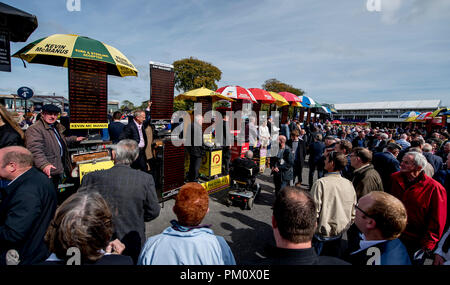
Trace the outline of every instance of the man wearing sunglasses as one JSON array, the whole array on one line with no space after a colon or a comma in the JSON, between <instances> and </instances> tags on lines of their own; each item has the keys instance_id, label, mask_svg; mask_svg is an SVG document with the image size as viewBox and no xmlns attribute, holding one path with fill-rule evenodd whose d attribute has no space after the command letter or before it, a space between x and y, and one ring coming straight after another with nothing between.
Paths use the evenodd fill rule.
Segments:
<instances>
[{"instance_id":1,"label":"man wearing sunglasses","mask_svg":"<svg viewBox=\"0 0 450 285\"><path fill-rule=\"evenodd\" d=\"M398 237L399 237L406 227L407 219L406 209L400 200L387 193L379 191L375 191L367 194L359 199L358 203L355 207L356 211L355 224L361 233L355 242L359 248L349 255L349 261L354 265L410 265L411 262L405 247Z\"/></svg>"}]
</instances>

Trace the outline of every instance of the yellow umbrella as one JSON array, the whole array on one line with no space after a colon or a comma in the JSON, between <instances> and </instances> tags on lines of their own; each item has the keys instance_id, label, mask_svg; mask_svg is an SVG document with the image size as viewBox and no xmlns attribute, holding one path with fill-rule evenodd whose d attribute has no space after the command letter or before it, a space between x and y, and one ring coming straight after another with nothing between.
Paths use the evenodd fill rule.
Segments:
<instances>
[{"instance_id":1,"label":"yellow umbrella","mask_svg":"<svg viewBox=\"0 0 450 285\"><path fill-rule=\"evenodd\" d=\"M269 91L269 92L276 100L275 104L280 107L283 106L289 105L289 102L281 95L275 92Z\"/></svg>"},{"instance_id":2,"label":"yellow umbrella","mask_svg":"<svg viewBox=\"0 0 450 285\"><path fill-rule=\"evenodd\" d=\"M15 53L12 57L16 57L31 63L35 63L59 66L68 67L68 58L83 59L103 62L107 63L107 74L123 77L128 76L137 76L138 71L134 66L118 49L99 41L83 36L67 34L55 34L50 36L34 41Z\"/></svg>"},{"instance_id":3,"label":"yellow umbrella","mask_svg":"<svg viewBox=\"0 0 450 285\"><path fill-rule=\"evenodd\" d=\"M194 89L179 95L175 97L175 100L191 100L196 102L197 98L204 97L212 97L218 100L225 100L229 101L234 102L234 100L228 97L209 89L205 88L206 87L202 87L200 88Z\"/></svg>"},{"instance_id":4,"label":"yellow umbrella","mask_svg":"<svg viewBox=\"0 0 450 285\"><path fill-rule=\"evenodd\" d=\"M411 116L413 117L409 117L404 120L406 122L414 122L418 116Z\"/></svg>"},{"instance_id":5,"label":"yellow umbrella","mask_svg":"<svg viewBox=\"0 0 450 285\"><path fill-rule=\"evenodd\" d=\"M447 110L446 106L445 108L439 108L433 112L430 116L430 117L434 117L433 118L439 115L440 112L444 110Z\"/></svg>"}]
</instances>

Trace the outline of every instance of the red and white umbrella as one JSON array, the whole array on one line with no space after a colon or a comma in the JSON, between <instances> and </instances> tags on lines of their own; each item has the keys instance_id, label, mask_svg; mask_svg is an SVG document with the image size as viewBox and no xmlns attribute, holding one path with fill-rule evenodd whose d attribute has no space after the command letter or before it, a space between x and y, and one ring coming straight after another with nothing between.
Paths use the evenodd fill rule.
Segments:
<instances>
[{"instance_id":1,"label":"red and white umbrella","mask_svg":"<svg viewBox=\"0 0 450 285\"><path fill-rule=\"evenodd\" d=\"M423 120L432 119L432 112L424 112L420 114L419 114L415 120L417 121L418 120Z\"/></svg>"},{"instance_id":2,"label":"red and white umbrella","mask_svg":"<svg viewBox=\"0 0 450 285\"><path fill-rule=\"evenodd\" d=\"M277 94L279 94L284 97L287 101L291 103L291 105L297 106L301 106L300 104L302 101L298 96L292 93L288 92L280 92Z\"/></svg>"},{"instance_id":3,"label":"red and white umbrella","mask_svg":"<svg viewBox=\"0 0 450 285\"><path fill-rule=\"evenodd\" d=\"M276 100L268 91L258 88L250 88L247 90L250 90L256 100L261 101L261 103L264 103L271 104L276 102Z\"/></svg>"},{"instance_id":4,"label":"red and white umbrella","mask_svg":"<svg viewBox=\"0 0 450 285\"><path fill-rule=\"evenodd\" d=\"M254 103L257 103L257 101L253 95L252 92L245 88L238 86L233 86L229 85L220 88L216 90L216 92L221 94L230 98L251 101Z\"/></svg>"}]
</instances>

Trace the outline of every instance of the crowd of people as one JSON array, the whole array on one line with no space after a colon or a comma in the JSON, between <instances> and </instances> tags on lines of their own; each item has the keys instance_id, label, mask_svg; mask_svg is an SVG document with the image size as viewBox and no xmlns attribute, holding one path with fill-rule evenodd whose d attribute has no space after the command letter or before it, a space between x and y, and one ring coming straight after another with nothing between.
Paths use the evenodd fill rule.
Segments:
<instances>
[{"instance_id":1,"label":"crowd of people","mask_svg":"<svg viewBox=\"0 0 450 285\"><path fill-rule=\"evenodd\" d=\"M269 164L274 183L275 198L271 223L276 244L258 264L322 265L371 265L450 264L450 236L446 188L449 189L450 147L449 135L445 128L432 133L420 128L367 128L316 123L306 124L289 119L278 127L270 120L258 126L252 120L249 129L258 139L263 147L279 142L279 152L270 159ZM52 105L44 105L40 116L24 130L5 108L0 105L0 194L0 264L21 264L62 265L66 264L127 265L237 265L232 251L223 237L215 235L210 226L202 223L209 210L209 198L207 192L197 181L202 152L201 147L188 149L191 159L188 180L175 197L173 212L177 218L160 234L146 238L145 224L159 217L160 211L152 169L150 116L148 110L136 110L126 125L121 124L122 113L114 113L108 129L110 139L114 144L112 155L114 167L86 174L76 192L67 197L59 195L58 186L71 171L68 146L86 140L84 136L66 136L65 127L57 120L61 109ZM202 117L194 119L192 131L202 125ZM279 133L277 140L270 142L274 131ZM245 157L250 161L254 153L250 150ZM307 170L308 181L303 181L303 172Z\"/></svg>"}]
</instances>

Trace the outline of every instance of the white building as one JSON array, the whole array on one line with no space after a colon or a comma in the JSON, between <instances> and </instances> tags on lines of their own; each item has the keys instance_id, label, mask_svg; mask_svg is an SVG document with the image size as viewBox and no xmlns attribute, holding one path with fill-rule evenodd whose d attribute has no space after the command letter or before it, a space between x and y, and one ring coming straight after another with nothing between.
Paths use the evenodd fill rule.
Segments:
<instances>
[{"instance_id":1,"label":"white building","mask_svg":"<svg viewBox=\"0 0 450 285\"><path fill-rule=\"evenodd\" d=\"M399 118L400 115L408 111L427 112L432 112L441 107L441 100L413 100L411 101L389 101L377 102L355 103L350 103L334 104L335 109L337 110L337 114L334 115L334 118L345 122L404 122L405 118Z\"/></svg>"}]
</instances>

